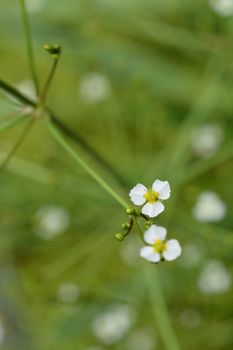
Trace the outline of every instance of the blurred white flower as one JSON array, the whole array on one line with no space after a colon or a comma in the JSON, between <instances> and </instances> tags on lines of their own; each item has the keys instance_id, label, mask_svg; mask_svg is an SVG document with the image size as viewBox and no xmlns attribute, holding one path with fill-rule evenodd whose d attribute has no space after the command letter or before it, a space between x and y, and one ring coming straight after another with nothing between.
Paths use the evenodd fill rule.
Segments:
<instances>
[{"instance_id":1,"label":"blurred white flower","mask_svg":"<svg viewBox=\"0 0 233 350\"><path fill-rule=\"evenodd\" d=\"M80 82L79 87L79 94L83 102L91 104L104 101L105 100L110 96L111 92L111 87L109 82L105 76L100 73L96 72L94 72L85 75Z\"/></svg>"},{"instance_id":2,"label":"blurred white flower","mask_svg":"<svg viewBox=\"0 0 233 350\"><path fill-rule=\"evenodd\" d=\"M31 99L35 100L36 98L36 93L33 81L29 80L24 80L26 81L22 81L15 84L16 89L17 89L26 96Z\"/></svg>"},{"instance_id":3,"label":"blurred white flower","mask_svg":"<svg viewBox=\"0 0 233 350\"><path fill-rule=\"evenodd\" d=\"M185 309L180 315L180 322L183 327L188 329L192 329L198 327L202 323L202 319L200 314L197 310L193 309Z\"/></svg>"},{"instance_id":4,"label":"blurred white flower","mask_svg":"<svg viewBox=\"0 0 233 350\"><path fill-rule=\"evenodd\" d=\"M127 341L127 349L140 350L154 350L156 347L156 338L154 332L152 332L152 330L145 328L135 330L132 334L131 333Z\"/></svg>"},{"instance_id":5,"label":"blurred white flower","mask_svg":"<svg viewBox=\"0 0 233 350\"><path fill-rule=\"evenodd\" d=\"M182 257L181 261L184 266L187 267L191 267L195 266L200 262L201 258L201 254L200 247L190 243L186 243L182 248Z\"/></svg>"},{"instance_id":6,"label":"blurred white flower","mask_svg":"<svg viewBox=\"0 0 233 350\"><path fill-rule=\"evenodd\" d=\"M139 183L134 187L131 190L129 194L131 200L134 204L139 206L143 205L142 209L142 213L150 217L157 217L160 213L164 211L164 206L161 202L161 200L167 200L170 196L170 186L168 181L155 180L153 184L151 189L148 190L145 186Z\"/></svg>"},{"instance_id":7,"label":"blurred white flower","mask_svg":"<svg viewBox=\"0 0 233 350\"><path fill-rule=\"evenodd\" d=\"M92 325L92 329L96 337L100 340L107 345L111 345L115 343L121 339L127 332L132 324L134 320L134 312L129 306L125 305L119 305L110 308L105 312L96 317Z\"/></svg>"},{"instance_id":8,"label":"blurred white flower","mask_svg":"<svg viewBox=\"0 0 233 350\"><path fill-rule=\"evenodd\" d=\"M218 294L226 292L230 289L232 281L232 277L222 262L217 260L211 260L213 261L209 261L203 269L199 277L198 282L198 286L201 291L206 294Z\"/></svg>"},{"instance_id":9,"label":"blurred white flower","mask_svg":"<svg viewBox=\"0 0 233 350\"><path fill-rule=\"evenodd\" d=\"M26 0L26 2L27 10L32 13L34 12L38 12L43 10L46 6L46 0Z\"/></svg>"},{"instance_id":10,"label":"blurred white flower","mask_svg":"<svg viewBox=\"0 0 233 350\"><path fill-rule=\"evenodd\" d=\"M224 202L220 199L217 193L213 192L203 192L198 196L197 201L193 209L193 215L197 221L202 222L216 222L220 221L225 217L226 213L226 206Z\"/></svg>"},{"instance_id":11,"label":"blurred white flower","mask_svg":"<svg viewBox=\"0 0 233 350\"><path fill-rule=\"evenodd\" d=\"M225 17L232 16L233 14L233 0L209 0L209 3L212 9L221 16Z\"/></svg>"},{"instance_id":12,"label":"blurred white flower","mask_svg":"<svg viewBox=\"0 0 233 350\"><path fill-rule=\"evenodd\" d=\"M61 207L47 206L40 208L38 212L36 214L36 233L40 238L47 239L49 240L62 233L69 227L70 221L70 216L66 209Z\"/></svg>"},{"instance_id":13,"label":"blurred white flower","mask_svg":"<svg viewBox=\"0 0 233 350\"><path fill-rule=\"evenodd\" d=\"M174 260L181 255L182 248L177 240L173 239L166 241L167 230L163 227L152 225L149 229L144 232L144 241L149 245L144 247L140 249L140 256L147 260L147 261L157 263L161 261L161 259L166 259L164 260L170 261Z\"/></svg>"},{"instance_id":14,"label":"blurred white flower","mask_svg":"<svg viewBox=\"0 0 233 350\"><path fill-rule=\"evenodd\" d=\"M134 267L140 264L140 258L138 254L138 251L140 247L140 243L136 236L134 235L128 237L124 244L121 245L121 249L120 252L122 260L128 265L132 267Z\"/></svg>"},{"instance_id":15,"label":"blurred white flower","mask_svg":"<svg viewBox=\"0 0 233 350\"><path fill-rule=\"evenodd\" d=\"M76 284L69 282L63 283L65 284L60 285L57 291L57 299L65 303L74 303L79 298L80 292L79 288Z\"/></svg>"},{"instance_id":16,"label":"blurred white flower","mask_svg":"<svg viewBox=\"0 0 233 350\"><path fill-rule=\"evenodd\" d=\"M198 157L205 158L211 157L219 148L222 142L224 137L222 128L216 124L204 124L193 133L192 140L192 147L193 151Z\"/></svg>"}]
</instances>

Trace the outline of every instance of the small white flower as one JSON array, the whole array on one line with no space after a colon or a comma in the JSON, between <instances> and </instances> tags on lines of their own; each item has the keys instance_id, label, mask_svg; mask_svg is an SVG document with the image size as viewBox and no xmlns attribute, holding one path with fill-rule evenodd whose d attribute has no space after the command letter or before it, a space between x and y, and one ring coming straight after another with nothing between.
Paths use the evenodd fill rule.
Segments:
<instances>
[{"instance_id":1,"label":"small white flower","mask_svg":"<svg viewBox=\"0 0 233 350\"><path fill-rule=\"evenodd\" d=\"M60 234L64 232L68 227L70 223L70 218L69 214L64 208L60 207L49 206L45 206L40 209L39 210L36 214L36 233L40 238L47 239L51 239Z\"/></svg>"},{"instance_id":2,"label":"small white flower","mask_svg":"<svg viewBox=\"0 0 233 350\"><path fill-rule=\"evenodd\" d=\"M129 329L134 319L134 314L132 309L125 305L119 305L109 309L104 313L98 316L94 321L92 325L93 331L97 338L107 345L111 345L115 343L121 339L126 333Z\"/></svg>"},{"instance_id":3,"label":"small white flower","mask_svg":"<svg viewBox=\"0 0 233 350\"><path fill-rule=\"evenodd\" d=\"M110 96L111 92L111 87L109 82L105 76L97 72L93 72L93 73L86 74L82 79L79 86L79 94L83 102L91 104L101 102L105 100Z\"/></svg>"},{"instance_id":4,"label":"small white flower","mask_svg":"<svg viewBox=\"0 0 233 350\"><path fill-rule=\"evenodd\" d=\"M208 158L215 154L219 148L223 140L223 131L221 127L220 129L220 126L216 124L204 124L199 128L194 131L192 138L192 148L194 153L199 157L204 158Z\"/></svg>"},{"instance_id":5,"label":"small white flower","mask_svg":"<svg viewBox=\"0 0 233 350\"><path fill-rule=\"evenodd\" d=\"M148 190L145 186L139 183L133 188L131 190L129 194L131 200L134 204L139 206L143 204L142 213L150 217L155 217L164 211L164 206L161 202L161 200L167 200L170 196L170 184L166 181L156 180L153 184L151 189Z\"/></svg>"},{"instance_id":6,"label":"small white flower","mask_svg":"<svg viewBox=\"0 0 233 350\"><path fill-rule=\"evenodd\" d=\"M225 17L232 16L233 14L233 0L209 0L209 3L213 10L221 16Z\"/></svg>"},{"instance_id":7,"label":"small white flower","mask_svg":"<svg viewBox=\"0 0 233 350\"><path fill-rule=\"evenodd\" d=\"M199 196L195 205L193 209L193 214L196 220L200 222L216 222L220 221L225 217L227 209L225 204L219 197L217 193L213 192L204 192L199 195Z\"/></svg>"},{"instance_id":8,"label":"small white flower","mask_svg":"<svg viewBox=\"0 0 233 350\"><path fill-rule=\"evenodd\" d=\"M57 291L57 299L65 303L73 303L79 298L80 292L79 288L76 284L69 282L68 282L59 286L58 290Z\"/></svg>"},{"instance_id":9,"label":"small white flower","mask_svg":"<svg viewBox=\"0 0 233 350\"><path fill-rule=\"evenodd\" d=\"M198 284L199 288L203 293L208 294L220 294L226 292L230 289L232 281L232 277L222 262L217 260L213 260L209 262L208 262L201 273L198 280Z\"/></svg>"},{"instance_id":10,"label":"small white flower","mask_svg":"<svg viewBox=\"0 0 233 350\"><path fill-rule=\"evenodd\" d=\"M136 329L129 337L127 340L127 349L140 350L154 350L156 347L156 336L154 330L145 328L139 328L141 329Z\"/></svg>"},{"instance_id":11,"label":"small white flower","mask_svg":"<svg viewBox=\"0 0 233 350\"><path fill-rule=\"evenodd\" d=\"M167 232L166 228L154 225L152 225L149 229L144 232L144 240L148 245L140 249L140 256L150 262L157 263L161 261L161 259L166 259L164 260L170 261L174 260L181 255L182 248L177 240L173 239L167 241L166 238Z\"/></svg>"}]
</instances>

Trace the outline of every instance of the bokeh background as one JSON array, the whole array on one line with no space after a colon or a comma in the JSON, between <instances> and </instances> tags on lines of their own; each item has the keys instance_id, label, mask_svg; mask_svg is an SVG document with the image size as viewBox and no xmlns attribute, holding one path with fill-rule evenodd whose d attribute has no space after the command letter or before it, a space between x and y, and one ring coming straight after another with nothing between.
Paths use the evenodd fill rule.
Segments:
<instances>
[{"instance_id":1,"label":"bokeh background","mask_svg":"<svg viewBox=\"0 0 233 350\"><path fill-rule=\"evenodd\" d=\"M233 346L233 295L232 291L233 223L232 209L233 103L233 0L204 1L200 0L66 0L27 0L31 23L39 81L43 85L51 65L51 59L43 49L44 42L60 43L63 49L62 57L49 94L48 105L56 111L63 122L77 132L120 174L121 181L105 170L80 147L75 147L112 186L127 199L129 190L139 181L148 186L157 178L169 179L172 189L172 195L166 206L166 211L158 217L157 223L168 227L170 237L178 238L183 248L183 255L175 262L161 264L157 267L168 309L181 349L231 350ZM97 350L110 349L145 350L164 349L159 330L155 309L153 267L139 257L140 241L134 232L121 243L113 237L127 219L123 209L87 175L58 145L41 121L36 124L1 176L0 197L0 349L69 350ZM0 6L0 76L31 97L35 95L30 77L19 6L16 0L2 0ZM0 133L0 158L4 159L26 124L22 123ZM1 123L23 113L23 107L17 107L9 96L0 92L0 113Z\"/></svg>"}]
</instances>

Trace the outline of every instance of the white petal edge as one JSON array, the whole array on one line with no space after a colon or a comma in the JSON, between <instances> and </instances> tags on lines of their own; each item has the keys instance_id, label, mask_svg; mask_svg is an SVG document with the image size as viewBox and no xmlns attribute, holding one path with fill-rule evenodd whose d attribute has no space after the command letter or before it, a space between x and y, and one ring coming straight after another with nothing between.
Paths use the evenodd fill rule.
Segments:
<instances>
[{"instance_id":1,"label":"white petal edge","mask_svg":"<svg viewBox=\"0 0 233 350\"><path fill-rule=\"evenodd\" d=\"M155 241L156 240L160 239L161 240L165 240L167 232L166 228L159 226L155 225L151 225L151 227L147 230L144 233L144 241L149 244L153 244Z\"/></svg>"},{"instance_id":2,"label":"white petal edge","mask_svg":"<svg viewBox=\"0 0 233 350\"><path fill-rule=\"evenodd\" d=\"M145 197L144 199L144 195L147 191L147 189L144 185L140 184L138 184L130 190L129 195L132 202L136 205L141 205L145 203L146 201Z\"/></svg>"},{"instance_id":3,"label":"white petal edge","mask_svg":"<svg viewBox=\"0 0 233 350\"><path fill-rule=\"evenodd\" d=\"M152 218L157 216L164 211L164 206L161 202L157 202L152 204L151 203L147 203L143 206L142 211L142 213Z\"/></svg>"},{"instance_id":4,"label":"white petal edge","mask_svg":"<svg viewBox=\"0 0 233 350\"><path fill-rule=\"evenodd\" d=\"M168 261L172 261L179 257L181 255L182 249L179 243L176 239L172 239L172 240L167 241L166 246L167 244L167 250L163 253L163 257Z\"/></svg>"},{"instance_id":5,"label":"white petal edge","mask_svg":"<svg viewBox=\"0 0 233 350\"><path fill-rule=\"evenodd\" d=\"M171 189L170 188L169 182L167 181L156 180L153 184L152 186L153 190L159 193L159 199L164 200L168 199L170 196Z\"/></svg>"},{"instance_id":6,"label":"white petal edge","mask_svg":"<svg viewBox=\"0 0 233 350\"><path fill-rule=\"evenodd\" d=\"M153 248L148 246L146 246L140 249L140 256L147 260L147 261L156 263L160 261L161 259L161 257L159 253L154 252Z\"/></svg>"}]
</instances>

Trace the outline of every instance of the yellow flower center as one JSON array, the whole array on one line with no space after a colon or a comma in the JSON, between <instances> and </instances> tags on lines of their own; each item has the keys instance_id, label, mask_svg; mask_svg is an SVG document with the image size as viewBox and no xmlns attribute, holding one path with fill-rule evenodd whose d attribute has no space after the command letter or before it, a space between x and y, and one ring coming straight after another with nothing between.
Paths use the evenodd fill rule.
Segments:
<instances>
[{"instance_id":1,"label":"yellow flower center","mask_svg":"<svg viewBox=\"0 0 233 350\"><path fill-rule=\"evenodd\" d=\"M155 241L153 245L153 248L154 252L158 253L162 253L167 249L166 245L166 242L163 241L159 239L155 240Z\"/></svg>"},{"instance_id":2,"label":"yellow flower center","mask_svg":"<svg viewBox=\"0 0 233 350\"><path fill-rule=\"evenodd\" d=\"M159 196L158 192L154 191L151 189L149 190L144 195L144 199L145 197L146 201L152 204L154 203L158 200L158 196Z\"/></svg>"}]
</instances>

